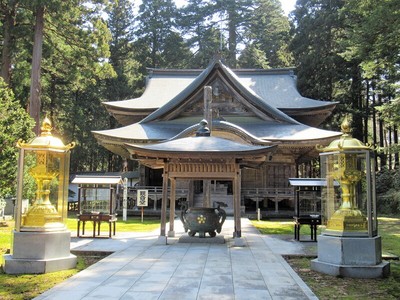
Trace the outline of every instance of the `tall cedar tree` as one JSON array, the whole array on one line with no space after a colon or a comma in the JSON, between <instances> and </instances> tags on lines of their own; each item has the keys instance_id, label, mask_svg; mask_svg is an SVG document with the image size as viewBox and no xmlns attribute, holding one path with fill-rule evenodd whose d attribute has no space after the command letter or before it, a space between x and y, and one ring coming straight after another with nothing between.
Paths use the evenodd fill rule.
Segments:
<instances>
[{"instance_id":1,"label":"tall cedar tree","mask_svg":"<svg viewBox=\"0 0 400 300\"><path fill-rule=\"evenodd\" d=\"M203 63L202 67L208 64L210 59L217 54L224 56L228 65L232 68L237 68L238 45L244 41L246 29L252 12L252 1L248 0L233 1L229 0L214 0L208 1L194 0L190 0L186 6L181 9L181 16L179 24L184 34L189 35L188 43L192 49L196 49L195 57L197 61Z\"/></svg>"},{"instance_id":2,"label":"tall cedar tree","mask_svg":"<svg viewBox=\"0 0 400 300\"><path fill-rule=\"evenodd\" d=\"M260 0L252 2L254 9L249 22L249 27L246 31L246 39L247 43L239 59L239 63L241 67L247 67L276 68L293 66L293 58L288 48L290 40L290 26L288 18L284 14L279 0Z\"/></svg>"},{"instance_id":3,"label":"tall cedar tree","mask_svg":"<svg viewBox=\"0 0 400 300\"><path fill-rule=\"evenodd\" d=\"M109 57L108 43L110 36L109 32L102 18L104 9L103 1L82 1L78 0L64 1L55 0L49 1L42 1L14 0L13 4L17 7L12 35L13 46L11 50L12 67L10 75L10 85L21 104L26 107L29 94L30 79L26 74L30 74L33 49L33 38L32 29L35 23L35 12L38 4L45 4L43 36L43 48L40 71L41 75L40 82L41 92L40 96L41 104L40 111L47 114L53 120L55 133L62 135L66 142L73 140L78 142L77 149L72 152L72 165L75 170L81 169L102 168L102 158L107 153L90 134L90 130L95 129L106 128L102 114L107 116L106 110L100 109L104 90L101 84L101 80L114 74L111 65L105 60ZM97 161L90 160L90 153L96 153ZM88 90L91 94L96 90L96 96L86 97Z\"/></svg>"},{"instance_id":4,"label":"tall cedar tree","mask_svg":"<svg viewBox=\"0 0 400 300\"><path fill-rule=\"evenodd\" d=\"M344 48L343 43L346 38L345 31L346 27L341 10L346 2L342 0L297 0L296 7L292 14L293 30L294 36L290 46L293 53L298 72L298 87L303 95L312 98L340 102L329 126L334 129L338 129L343 116L350 113L353 117L353 136L364 141L362 116L364 112L362 98L363 84L358 60L344 60L342 53Z\"/></svg>"},{"instance_id":5,"label":"tall cedar tree","mask_svg":"<svg viewBox=\"0 0 400 300\"><path fill-rule=\"evenodd\" d=\"M289 23L281 8L279 1L275 0L240 1L218 0L207 1L201 0L190 0L187 5L180 10L179 25L184 35L189 37L188 42L191 48L196 50L194 60L196 66L206 67L210 59L218 53L225 59L227 64L232 68L241 67L260 68L288 66L292 63L288 49L289 33Z\"/></svg>"},{"instance_id":6,"label":"tall cedar tree","mask_svg":"<svg viewBox=\"0 0 400 300\"><path fill-rule=\"evenodd\" d=\"M186 38L186 43L194 53L192 59L191 57L189 67L194 68L204 68L209 64L211 59L217 54L227 57L228 55L227 48L223 39L220 24L220 17L214 15L214 8L208 1L200 0L189 0L186 5L179 10L179 18L177 19L177 23L181 32Z\"/></svg>"},{"instance_id":7,"label":"tall cedar tree","mask_svg":"<svg viewBox=\"0 0 400 300\"><path fill-rule=\"evenodd\" d=\"M108 101L123 100L131 98L138 95L142 89L141 85L143 77L139 72L140 64L134 59L135 50L133 46L134 36L134 28L133 23L134 17L134 4L128 0L117 0L112 3L108 9L108 18L107 23L111 34L110 47L110 56L109 61L116 73L116 77L105 79L105 96ZM113 171L122 170L123 164L120 156L113 153L109 152L108 159L108 171ZM116 128L118 125L114 117L108 116L109 123L108 128Z\"/></svg>"},{"instance_id":8,"label":"tall cedar tree","mask_svg":"<svg viewBox=\"0 0 400 300\"><path fill-rule=\"evenodd\" d=\"M143 61L146 61L148 67L163 67L162 63L163 59L162 57L165 49L165 43L166 39L174 29L175 25L175 18L177 15L177 8L172 0L143 0L141 5L139 7L139 13L137 19L137 29L136 34L138 38L137 44L143 49Z\"/></svg>"},{"instance_id":9,"label":"tall cedar tree","mask_svg":"<svg viewBox=\"0 0 400 300\"><path fill-rule=\"evenodd\" d=\"M347 2L343 10L348 29L348 38L346 42L346 50L343 55L348 60L359 60L363 76L368 82L366 94L367 99L370 103L372 114L373 143L379 143L380 147L388 146L389 153L394 153L394 165L399 166L398 128L400 121L398 114L400 109L399 84L400 75L399 64L400 42L400 21L398 17L400 10L400 0L376 1L356 0ZM380 165L385 165L387 161L385 153L380 152ZM379 113L375 110L377 104L382 106L378 108ZM390 162L391 158L389 154L389 168L393 166Z\"/></svg>"},{"instance_id":10,"label":"tall cedar tree","mask_svg":"<svg viewBox=\"0 0 400 300\"><path fill-rule=\"evenodd\" d=\"M134 58L134 50L132 46L135 37L134 32L133 19L134 21L134 4L128 0L119 0L113 1L108 10L108 16L107 23L111 34L110 47L110 56L109 61L116 73L115 77L107 79L107 98L109 101L129 99L135 96L139 87L138 85L142 78L138 72L139 63Z\"/></svg>"}]
</instances>

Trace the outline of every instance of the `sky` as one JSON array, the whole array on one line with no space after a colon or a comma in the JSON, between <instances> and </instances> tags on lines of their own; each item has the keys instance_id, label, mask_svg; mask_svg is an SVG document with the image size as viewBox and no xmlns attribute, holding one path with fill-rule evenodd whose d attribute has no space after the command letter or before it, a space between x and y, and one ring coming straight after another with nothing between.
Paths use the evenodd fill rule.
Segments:
<instances>
[{"instance_id":1,"label":"sky","mask_svg":"<svg viewBox=\"0 0 400 300\"><path fill-rule=\"evenodd\" d=\"M280 0L282 5L282 7L286 15L288 15L293 9L294 11L294 7L296 3L296 0Z\"/></svg>"}]
</instances>

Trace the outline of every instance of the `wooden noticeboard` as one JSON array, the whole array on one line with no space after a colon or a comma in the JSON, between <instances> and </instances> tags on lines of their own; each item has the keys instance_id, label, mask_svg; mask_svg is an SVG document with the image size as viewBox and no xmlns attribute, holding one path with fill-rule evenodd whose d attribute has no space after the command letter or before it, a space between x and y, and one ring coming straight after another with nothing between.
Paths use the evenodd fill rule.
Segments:
<instances>
[{"instance_id":1,"label":"wooden noticeboard","mask_svg":"<svg viewBox=\"0 0 400 300\"><path fill-rule=\"evenodd\" d=\"M141 207L141 220L143 223L144 206L148 206L148 190L146 190L140 189L142 190L137 190L137 206L140 207Z\"/></svg>"}]
</instances>

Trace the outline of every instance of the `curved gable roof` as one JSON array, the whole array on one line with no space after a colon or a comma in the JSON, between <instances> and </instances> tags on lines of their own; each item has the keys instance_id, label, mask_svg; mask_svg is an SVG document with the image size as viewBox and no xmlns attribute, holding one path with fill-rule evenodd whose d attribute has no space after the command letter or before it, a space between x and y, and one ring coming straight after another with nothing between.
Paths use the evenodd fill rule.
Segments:
<instances>
[{"instance_id":1,"label":"curved gable roof","mask_svg":"<svg viewBox=\"0 0 400 300\"><path fill-rule=\"evenodd\" d=\"M227 67L219 60L214 60L202 73L177 95L164 105L143 119L140 123L145 123L159 120L182 105L193 95L205 86L213 76L223 76L229 83L233 89L245 99L249 102L250 106L261 111L267 116L277 122L282 122L294 124L298 124L299 123L276 108L270 105L253 91L247 87L241 84L240 79ZM218 71L220 75L216 74Z\"/></svg>"},{"instance_id":2,"label":"curved gable roof","mask_svg":"<svg viewBox=\"0 0 400 300\"><path fill-rule=\"evenodd\" d=\"M241 85L252 91L259 97L270 105L281 110L300 109L310 109L335 106L336 102L316 100L302 96L298 91L296 85L296 79L293 68L285 68L281 69L240 69L230 70L234 74ZM148 111L155 110L166 104L170 100L176 96L192 83L205 70L193 69L150 69L148 80L145 91L140 97L126 100L102 102L106 108L117 109L123 111L139 110Z\"/></svg>"},{"instance_id":3,"label":"curved gable roof","mask_svg":"<svg viewBox=\"0 0 400 300\"><path fill-rule=\"evenodd\" d=\"M157 109L173 98L189 85L198 76L199 72L181 72L175 78L169 75L157 74L159 75L150 78L143 94L138 98L131 99L127 100L103 102L103 104L107 109L112 108L116 108L128 111L133 109L138 110L153 110ZM175 88L170 88L171 84Z\"/></svg>"},{"instance_id":4,"label":"curved gable roof","mask_svg":"<svg viewBox=\"0 0 400 300\"><path fill-rule=\"evenodd\" d=\"M262 99L277 108L282 110L291 109L305 109L325 107L336 106L336 102L316 100L302 96L297 89L296 82L296 78L293 68L285 68L283 69L243 69L233 70L234 74L239 78L241 84L254 92Z\"/></svg>"}]
</instances>

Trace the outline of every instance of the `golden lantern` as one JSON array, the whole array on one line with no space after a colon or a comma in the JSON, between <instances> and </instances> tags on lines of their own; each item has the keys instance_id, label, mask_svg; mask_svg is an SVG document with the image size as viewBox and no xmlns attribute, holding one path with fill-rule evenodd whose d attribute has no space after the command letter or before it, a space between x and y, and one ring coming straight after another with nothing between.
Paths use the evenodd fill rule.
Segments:
<instances>
[{"instance_id":1,"label":"golden lantern","mask_svg":"<svg viewBox=\"0 0 400 300\"><path fill-rule=\"evenodd\" d=\"M350 127L346 117L342 125L342 136L326 147L316 147L320 150L321 176L326 179L326 184L321 191L322 209L326 229L322 231L318 238L318 257L311 261L311 269L323 273L336 276L359 278L372 278L385 277L390 274L390 263L382 260L382 251L381 238L378 234L377 227L376 195L375 186L375 165L374 152L371 146L364 144L350 135Z\"/></svg>"},{"instance_id":2,"label":"golden lantern","mask_svg":"<svg viewBox=\"0 0 400 300\"><path fill-rule=\"evenodd\" d=\"M16 224L16 231L49 231L64 230L67 216L69 174L69 163L70 151L75 145L73 142L65 146L59 138L52 136L52 126L50 120L46 117L42 123L40 136L36 137L28 143L19 140L17 145L20 149L18 180ZM25 197L31 198L27 209L22 204Z\"/></svg>"},{"instance_id":3,"label":"golden lantern","mask_svg":"<svg viewBox=\"0 0 400 300\"><path fill-rule=\"evenodd\" d=\"M343 134L339 139L335 140L327 147L317 147L320 152L322 176L327 178L327 184L325 193L323 193L325 206L326 229L325 234L339 235L344 236L360 236L367 235L372 236L376 235L376 202L375 198L374 155L372 147L364 144L350 135L350 128L347 117L341 125ZM335 187L339 187L339 191L334 191ZM337 198L337 194L342 195Z\"/></svg>"},{"instance_id":4,"label":"golden lantern","mask_svg":"<svg viewBox=\"0 0 400 300\"><path fill-rule=\"evenodd\" d=\"M46 117L42 123L40 136L36 137L27 143L21 140L18 141L17 146L20 150L18 163L17 192L15 211L15 229L13 233L13 239L11 253L4 255L4 271L8 274L15 274L30 273L34 274L58 271L76 267L77 257L70 253L70 246L71 234L66 227L68 207L69 165L70 151L75 145L73 142L65 146L59 138L52 136L52 128L50 120Z\"/></svg>"}]
</instances>

